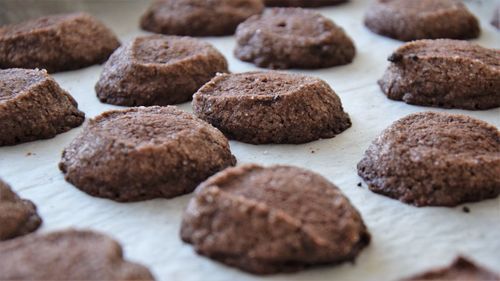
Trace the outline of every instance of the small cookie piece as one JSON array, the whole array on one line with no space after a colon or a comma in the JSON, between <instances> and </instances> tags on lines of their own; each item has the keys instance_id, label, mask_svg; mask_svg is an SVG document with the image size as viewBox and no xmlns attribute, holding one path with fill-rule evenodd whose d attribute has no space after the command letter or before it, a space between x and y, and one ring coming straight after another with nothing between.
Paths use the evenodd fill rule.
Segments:
<instances>
[{"instance_id":1,"label":"small cookie piece","mask_svg":"<svg viewBox=\"0 0 500 281\"><path fill-rule=\"evenodd\" d=\"M208 43L193 38L172 36L152 35L139 37L115 51L106 64L100 78L95 87L98 98L103 102L112 104L129 106L146 105L166 105L180 103L191 100L194 93L219 72L228 72L227 62L223 55Z\"/></svg>"},{"instance_id":2,"label":"small cookie piece","mask_svg":"<svg viewBox=\"0 0 500 281\"><path fill-rule=\"evenodd\" d=\"M199 183L220 170L235 164L236 160L230 151L228 142L222 133L205 122L187 113L170 106L166 107L153 106L151 107L137 107L124 110L108 111L89 121L83 132L64 150L59 167L65 175L65 179L83 191L93 196L101 197L123 202L145 200L159 197L170 198L191 192Z\"/></svg>"},{"instance_id":3,"label":"small cookie piece","mask_svg":"<svg viewBox=\"0 0 500 281\"><path fill-rule=\"evenodd\" d=\"M234 52L236 57L243 61L252 62L258 66L277 69L298 68L311 69L328 67L347 64L351 62L355 55L355 48L351 39L345 34L344 30L325 17L318 13L309 10L298 8L275 8L265 10L262 14L253 16L238 26L236 33L237 45Z\"/></svg>"},{"instance_id":4,"label":"small cookie piece","mask_svg":"<svg viewBox=\"0 0 500 281\"><path fill-rule=\"evenodd\" d=\"M425 273L420 274L404 280L404 281L433 280L440 281L438 280L457 281L500 281L500 276L488 270L474 264L474 263L463 257L458 257L449 267L445 268L436 269Z\"/></svg>"},{"instance_id":5,"label":"small cookie piece","mask_svg":"<svg viewBox=\"0 0 500 281\"><path fill-rule=\"evenodd\" d=\"M466 7L463 3L457 0L376 0L376 2L367 9L364 20L364 24L372 31L378 34L403 41L409 41L421 39L436 39L440 38L461 39L468 39L477 38L480 33L480 29L479 22L476 18Z\"/></svg>"},{"instance_id":6,"label":"small cookie piece","mask_svg":"<svg viewBox=\"0 0 500 281\"><path fill-rule=\"evenodd\" d=\"M49 76L45 70L11 69L0 70L0 133L0 146L18 144L18 143L50 138L67 131L82 124L84 120L84 113L78 110L76 101L67 92L62 89L53 78Z\"/></svg>"},{"instance_id":7,"label":"small cookie piece","mask_svg":"<svg viewBox=\"0 0 500 281\"><path fill-rule=\"evenodd\" d=\"M335 5L343 3L348 2L348 0L264 0L264 2L266 6L277 7L315 7L328 6Z\"/></svg>"},{"instance_id":8,"label":"small cookie piece","mask_svg":"<svg viewBox=\"0 0 500 281\"><path fill-rule=\"evenodd\" d=\"M358 173L366 182L370 190L415 206L454 206L467 202L474 202L496 197L500 194L500 133L497 128L480 120L463 115L431 112L424 112L409 115L395 122L380 135L371 145L358 165Z\"/></svg>"},{"instance_id":9,"label":"small cookie piece","mask_svg":"<svg viewBox=\"0 0 500 281\"><path fill-rule=\"evenodd\" d=\"M77 69L106 61L109 56L120 44L115 35L97 19L85 13L73 13L75 14L52 15L13 25L4 26L0 28L0 68L42 68L50 72L54 72Z\"/></svg>"},{"instance_id":10,"label":"small cookie piece","mask_svg":"<svg viewBox=\"0 0 500 281\"><path fill-rule=\"evenodd\" d=\"M278 72L250 72L235 74L220 74L206 84L193 96L193 110L196 115L219 129L231 139L254 144L277 143L304 143L323 138L331 138L349 128L351 124L348 114L344 112L339 98L326 82L317 78L309 77L303 75Z\"/></svg>"},{"instance_id":11,"label":"small cookie piece","mask_svg":"<svg viewBox=\"0 0 500 281\"><path fill-rule=\"evenodd\" d=\"M142 29L157 33L176 35L201 36L215 36L232 35L236 29L237 25L252 15L261 13L264 8L263 0L156 0L145 13L142 17L140 24Z\"/></svg>"},{"instance_id":12,"label":"small cookie piece","mask_svg":"<svg viewBox=\"0 0 500 281\"><path fill-rule=\"evenodd\" d=\"M89 231L68 230L42 235L31 235L5 242L0 243L0 280L57 280L61 279L70 280L155 280L147 268L141 265L124 260L121 246L114 240L102 234Z\"/></svg>"},{"instance_id":13,"label":"small cookie piece","mask_svg":"<svg viewBox=\"0 0 500 281\"><path fill-rule=\"evenodd\" d=\"M336 264L354 260L358 255L370 242L370 236L359 213L337 187L318 174L295 167L278 165L265 168L257 165L249 164L227 169L211 177L197 188L184 214L181 229L182 240L193 245L198 253L231 266L256 274L266 274L296 271L313 265Z\"/></svg>"},{"instance_id":14,"label":"small cookie piece","mask_svg":"<svg viewBox=\"0 0 500 281\"><path fill-rule=\"evenodd\" d=\"M473 110L479 110L500 107L500 50L488 49L466 41L443 39L437 40L421 40L408 43L397 49L389 58L391 62L382 79L378 82L382 90L390 99L403 101L409 104L432 106L447 108L459 108Z\"/></svg>"},{"instance_id":15,"label":"small cookie piece","mask_svg":"<svg viewBox=\"0 0 500 281\"><path fill-rule=\"evenodd\" d=\"M36 206L29 200L22 199L15 193L11 189L9 185L8 185L0 179L0 241L9 239L30 233L38 229L42 222L36 210Z\"/></svg>"}]
</instances>

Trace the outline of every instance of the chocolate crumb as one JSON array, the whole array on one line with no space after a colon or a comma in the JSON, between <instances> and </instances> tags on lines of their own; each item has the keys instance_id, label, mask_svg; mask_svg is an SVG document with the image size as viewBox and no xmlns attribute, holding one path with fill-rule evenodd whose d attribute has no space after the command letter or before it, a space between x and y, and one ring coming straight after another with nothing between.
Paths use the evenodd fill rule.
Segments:
<instances>
[{"instance_id":1,"label":"chocolate crumb","mask_svg":"<svg viewBox=\"0 0 500 281\"><path fill-rule=\"evenodd\" d=\"M470 213L470 209L466 206L465 205L462 209L463 212L466 213Z\"/></svg>"}]
</instances>

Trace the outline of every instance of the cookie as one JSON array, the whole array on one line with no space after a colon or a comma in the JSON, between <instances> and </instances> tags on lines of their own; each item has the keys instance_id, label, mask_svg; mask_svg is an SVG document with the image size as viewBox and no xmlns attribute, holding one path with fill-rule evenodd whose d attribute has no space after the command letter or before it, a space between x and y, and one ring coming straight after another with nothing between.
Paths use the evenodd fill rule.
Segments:
<instances>
[{"instance_id":1,"label":"cookie","mask_svg":"<svg viewBox=\"0 0 500 281\"><path fill-rule=\"evenodd\" d=\"M59 166L66 180L90 195L122 202L143 200L155 198L170 198L191 192L199 183L218 171L235 164L236 160L230 151L228 142L222 133L203 121L189 114L170 106L166 107L152 106L154 107L137 107L124 110L108 111L89 121L83 132L64 150Z\"/></svg>"},{"instance_id":2,"label":"cookie","mask_svg":"<svg viewBox=\"0 0 500 281\"><path fill-rule=\"evenodd\" d=\"M272 72L251 72L235 74L220 74L206 84L193 96L193 110L196 115L219 129L231 139L254 144L279 143L304 143L323 138L331 138L349 128L351 124L348 114L344 112L339 98L326 82L320 79L292 73Z\"/></svg>"},{"instance_id":3,"label":"cookie","mask_svg":"<svg viewBox=\"0 0 500 281\"><path fill-rule=\"evenodd\" d=\"M500 276L488 270L483 268L476 265L472 262L467 259L462 257L458 257L449 267L436 269L425 273L420 274L404 280L405 281L432 280L465 281L500 281Z\"/></svg>"},{"instance_id":4,"label":"cookie","mask_svg":"<svg viewBox=\"0 0 500 281\"><path fill-rule=\"evenodd\" d=\"M500 194L500 133L497 128L480 120L463 115L429 112L423 112L409 115L395 122L380 135L371 145L365 153L363 158L358 164L358 173L367 183L370 190L415 206L454 206L467 202L474 202L496 197Z\"/></svg>"},{"instance_id":5,"label":"cookie","mask_svg":"<svg viewBox=\"0 0 500 281\"><path fill-rule=\"evenodd\" d=\"M252 15L261 13L264 7L262 0L155 0L142 17L140 24L142 29L157 33L176 35L201 36L215 36L232 35L236 29L237 25Z\"/></svg>"},{"instance_id":6,"label":"cookie","mask_svg":"<svg viewBox=\"0 0 500 281\"><path fill-rule=\"evenodd\" d=\"M482 110L500 106L500 50L488 49L466 41L443 39L436 40L421 40L408 43L397 49L389 58L391 62L382 79L378 82L382 90L390 99L403 101L409 104L432 106L446 108L459 108L473 110Z\"/></svg>"},{"instance_id":7,"label":"cookie","mask_svg":"<svg viewBox=\"0 0 500 281\"><path fill-rule=\"evenodd\" d=\"M355 55L355 47L352 41L341 28L327 18L316 12L299 8L274 8L265 10L262 14L253 16L238 26L236 33L237 45L234 52L236 57L243 61L252 62L258 66L277 69L297 68L312 69L329 67L351 63Z\"/></svg>"},{"instance_id":8,"label":"cookie","mask_svg":"<svg viewBox=\"0 0 500 281\"><path fill-rule=\"evenodd\" d=\"M42 68L50 72L56 72L77 69L106 61L109 56L120 44L115 35L105 26L101 22L86 13L74 13L48 16L17 24L0 27L0 68Z\"/></svg>"},{"instance_id":9,"label":"cookie","mask_svg":"<svg viewBox=\"0 0 500 281\"><path fill-rule=\"evenodd\" d=\"M409 41L421 39L436 39L440 38L461 39L468 39L477 38L480 33L480 27L479 22L476 18L466 7L461 1L455 0L378 0L367 9L364 20L365 26L375 33L398 40L405 41Z\"/></svg>"},{"instance_id":10,"label":"cookie","mask_svg":"<svg viewBox=\"0 0 500 281\"><path fill-rule=\"evenodd\" d=\"M15 193L11 189L9 185L8 185L0 179L0 241L10 239L30 233L38 229L42 222L36 210L36 206L29 200L22 199Z\"/></svg>"},{"instance_id":11,"label":"cookie","mask_svg":"<svg viewBox=\"0 0 500 281\"><path fill-rule=\"evenodd\" d=\"M348 2L348 0L264 0L264 2L266 6L277 7L317 7L335 5L342 3Z\"/></svg>"},{"instance_id":12,"label":"cookie","mask_svg":"<svg viewBox=\"0 0 500 281\"><path fill-rule=\"evenodd\" d=\"M234 168L229 168L211 177L197 188L183 216L181 227L181 236L182 240L193 245L198 253L239 269L257 274L266 274L295 271L315 265L336 264L354 260L358 255L370 242L370 236L359 213L337 187L318 174L295 167L278 165L265 168L257 165L248 164Z\"/></svg>"},{"instance_id":13,"label":"cookie","mask_svg":"<svg viewBox=\"0 0 500 281\"><path fill-rule=\"evenodd\" d=\"M84 113L78 110L76 101L67 92L62 89L53 78L49 76L45 70L9 69L5 70L0 70L0 133L0 146L15 144L42 139L52 138L58 134L79 126L84 120Z\"/></svg>"},{"instance_id":14,"label":"cookie","mask_svg":"<svg viewBox=\"0 0 500 281\"><path fill-rule=\"evenodd\" d=\"M102 234L89 231L68 230L42 235L31 235L5 242L0 243L0 280L7 280L135 280L155 280L148 269L141 265L124 260L121 246L114 240Z\"/></svg>"},{"instance_id":15,"label":"cookie","mask_svg":"<svg viewBox=\"0 0 500 281\"><path fill-rule=\"evenodd\" d=\"M218 72L228 72L227 62L223 55L208 43L193 38L172 36L151 35L139 37L115 51L106 64L98 82L95 87L98 98L103 102L112 104L129 106L146 105L166 105L180 103L191 100L193 95L200 87L211 79Z\"/></svg>"}]
</instances>

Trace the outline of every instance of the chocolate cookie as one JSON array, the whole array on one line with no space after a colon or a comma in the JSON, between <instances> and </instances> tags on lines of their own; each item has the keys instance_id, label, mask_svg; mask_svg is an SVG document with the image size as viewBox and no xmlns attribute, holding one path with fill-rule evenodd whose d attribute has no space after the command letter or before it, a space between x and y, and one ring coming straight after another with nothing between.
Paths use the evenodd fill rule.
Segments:
<instances>
[{"instance_id":1,"label":"chocolate cookie","mask_svg":"<svg viewBox=\"0 0 500 281\"><path fill-rule=\"evenodd\" d=\"M399 200L406 203L418 206L455 206L462 203L479 201L498 196L500 192L500 133L497 128L482 121L463 115L428 112L423 112L409 115L397 121L384 131L371 145L358 165L358 173L368 184L370 190Z\"/></svg>"},{"instance_id":2,"label":"chocolate cookie","mask_svg":"<svg viewBox=\"0 0 500 281\"><path fill-rule=\"evenodd\" d=\"M442 268L434 270L421 274L403 280L406 281L428 280L432 280L465 281L500 281L500 276L488 270L478 266L473 263L465 258L459 256L450 266L446 268Z\"/></svg>"},{"instance_id":3,"label":"chocolate cookie","mask_svg":"<svg viewBox=\"0 0 500 281\"><path fill-rule=\"evenodd\" d=\"M236 160L230 151L227 139L217 130L203 121L174 107L154 107L138 107L125 110L108 111L89 121L83 132L64 150L59 167L65 175L65 179L83 191L91 195L124 202L144 200L158 197L169 198L190 192L201 182L218 171L235 164Z\"/></svg>"},{"instance_id":4,"label":"chocolate cookie","mask_svg":"<svg viewBox=\"0 0 500 281\"><path fill-rule=\"evenodd\" d=\"M264 0L264 2L266 6L280 7L317 7L335 5L342 3L348 2L348 0Z\"/></svg>"},{"instance_id":5,"label":"chocolate cookie","mask_svg":"<svg viewBox=\"0 0 500 281\"><path fill-rule=\"evenodd\" d=\"M477 38L480 33L479 21L475 17L466 7L463 3L457 0L377 0L374 4L369 7L365 15L364 24L372 31L381 35L404 41L408 41L422 39L435 39L439 38L466 39Z\"/></svg>"},{"instance_id":6,"label":"chocolate cookie","mask_svg":"<svg viewBox=\"0 0 500 281\"><path fill-rule=\"evenodd\" d=\"M240 60L251 62L258 66L278 69L297 68L321 68L347 64L353 60L355 53L355 48L351 39L345 34L344 30L322 15L313 11L297 8L274 8L266 10L260 15L253 16L238 26L236 33L237 45L234 53Z\"/></svg>"},{"instance_id":7,"label":"chocolate cookie","mask_svg":"<svg viewBox=\"0 0 500 281\"><path fill-rule=\"evenodd\" d=\"M391 64L385 73L382 79L378 82L382 90L390 99L403 101L410 104L433 106L447 108L459 108L473 110L488 109L500 106L500 50L488 49L472 43L456 40L442 39L440 40L421 40L408 43L396 50L389 58Z\"/></svg>"},{"instance_id":8,"label":"chocolate cookie","mask_svg":"<svg viewBox=\"0 0 500 281\"><path fill-rule=\"evenodd\" d=\"M154 280L152 274L144 266L126 261L123 256L121 246L114 240L102 234L89 231L70 230L41 235L31 235L5 242L0 243L0 280L7 280L135 280Z\"/></svg>"},{"instance_id":9,"label":"chocolate cookie","mask_svg":"<svg viewBox=\"0 0 500 281\"><path fill-rule=\"evenodd\" d=\"M304 143L323 138L331 138L347 129L351 126L350 118L343 110L340 99L327 83L319 79L298 74L291 74L279 72L250 72L235 74L220 74L206 84L193 96L193 110L196 115L219 129L229 138L253 144L278 143Z\"/></svg>"},{"instance_id":10,"label":"chocolate cookie","mask_svg":"<svg viewBox=\"0 0 500 281\"><path fill-rule=\"evenodd\" d=\"M74 14L52 15L13 25L4 26L0 28L0 68L43 68L50 72L54 72L77 69L106 61L109 56L120 44L116 37L109 29L96 19L85 13L76 13Z\"/></svg>"},{"instance_id":11,"label":"chocolate cookie","mask_svg":"<svg viewBox=\"0 0 500 281\"><path fill-rule=\"evenodd\" d=\"M176 35L203 36L213 36L232 35L236 29L237 25L252 15L261 13L264 7L262 0L156 0L145 13L141 19L141 27L145 30L157 33Z\"/></svg>"},{"instance_id":12,"label":"chocolate cookie","mask_svg":"<svg viewBox=\"0 0 500 281\"><path fill-rule=\"evenodd\" d=\"M37 215L36 207L31 201L22 199L12 191L9 185L8 185L0 179L0 241L9 239L27 234L36 230L41 225L42 221L38 214Z\"/></svg>"},{"instance_id":13,"label":"chocolate cookie","mask_svg":"<svg viewBox=\"0 0 500 281\"><path fill-rule=\"evenodd\" d=\"M339 263L354 260L361 250L369 244L370 236L360 215L338 188L319 175L303 169L289 166L273 166L266 168L256 165L245 165L234 168L229 168L208 179L198 187L184 214L181 229L181 237L185 242L193 244L198 253L227 264L255 274L266 274L295 271L314 265Z\"/></svg>"},{"instance_id":14,"label":"chocolate cookie","mask_svg":"<svg viewBox=\"0 0 500 281\"><path fill-rule=\"evenodd\" d=\"M115 51L106 64L100 78L95 87L97 95L102 102L113 104L130 106L145 105L166 105L184 102L191 100L192 96L200 87L211 79L218 72L228 72L228 66L224 56L208 43L193 38L172 36L152 35L139 37Z\"/></svg>"},{"instance_id":15,"label":"chocolate cookie","mask_svg":"<svg viewBox=\"0 0 500 281\"><path fill-rule=\"evenodd\" d=\"M84 120L84 113L78 110L76 101L65 91L61 89L55 80L47 74L46 70L8 69L6 70L0 70L0 133L0 146L11 145L34 140L51 138L58 134L69 130L80 125Z\"/></svg>"}]
</instances>

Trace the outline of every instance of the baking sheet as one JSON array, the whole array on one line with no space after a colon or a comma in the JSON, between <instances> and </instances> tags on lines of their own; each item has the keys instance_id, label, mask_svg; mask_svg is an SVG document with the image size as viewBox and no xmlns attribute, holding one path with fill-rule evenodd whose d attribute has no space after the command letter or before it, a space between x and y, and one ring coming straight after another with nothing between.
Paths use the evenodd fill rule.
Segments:
<instances>
[{"instance_id":1,"label":"baking sheet","mask_svg":"<svg viewBox=\"0 0 500 281\"><path fill-rule=\"evenodd\" d=\"M369 0L353 0L348 4L317 10L343 27L355 42L358 52L353 63L346 66L313 71L300 71L326 80L341 98L345 109L350 115L354 126L332 139L322 140L300 145L252 145L231 141L231 147L240 164L252 162L264 164L280 163L301 166L318 172L339 186L361 213L373 237L371 245L361 253L355 264L346 264L316 268L297 273L264 277L269 280L394 280L436 266L447 265L459 252L500 273L500 198L451 208L415 208L373 193L357 185L361 180L356 173L356 165L371 141L386 127L396 120L410 113L428 110L468 114L500 127L500 109L481 111L445 110L415 106L389 100L381 93L376 83L388 64L386 57L402 43L373 34L362 25L362 17ZM195 254L191 246L183 243L179 238L179 229L182 212L192 194L168 200L162 199L126 204L91 197L65 182L57 167L62 149L81 131L81 126L53 139L0 148L0 177L9 182L20 195L35 202L44 221L40 233L69 228L89 228L107 233L121 242L127 258L144 264L150 268L158 280L256 280L260 278L223 265ZM0 0L0 13L2 22L13 21L51 11L86 10L104 21L125 41L139 34L147 34L138 29L138 17L147 7L148 1L133 0L113 1ZM88 118L93 117L104 111L120 107L99 103L93 89L103 66L94 66L80 70L55 74L55 79L73 95ZM500 47L500 33L489 25L495 0L467 1L470 9L480 18L483 32L477 43L490 47ZM233 72L257 70L253 65L237 61L232 54L235 43L233 37L202 38L210 42L225 55ZM178 105L183 110L190 111L190 103ZM462 206L470 207L470 213L462 212Z\"/></svg>"}]
</instances>

